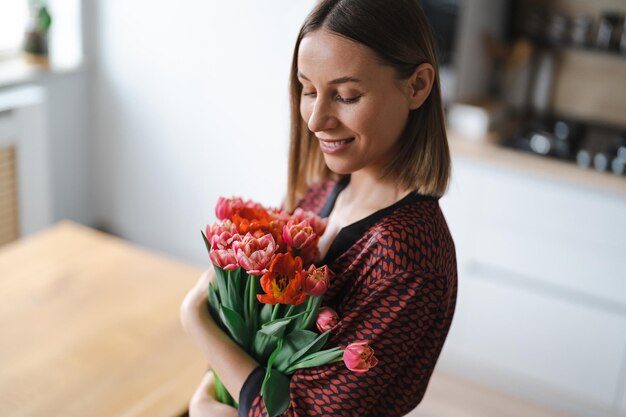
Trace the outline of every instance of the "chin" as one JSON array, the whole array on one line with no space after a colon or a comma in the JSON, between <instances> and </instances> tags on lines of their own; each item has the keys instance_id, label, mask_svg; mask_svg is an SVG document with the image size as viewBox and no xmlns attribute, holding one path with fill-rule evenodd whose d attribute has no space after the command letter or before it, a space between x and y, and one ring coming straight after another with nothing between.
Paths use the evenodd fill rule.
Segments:
<instances>
[{"instance_id":1,"label":"chin","mask_svg":"<svg viewBox=\"0 0 626 417\"><path fill-rule=\"evenodd\" d=\"M347 175L353 173L359 169L349 164L344 163L325 156L325 161L326 165L330 170L332 172L339 175Z\"/></svg>"}]
</instances>

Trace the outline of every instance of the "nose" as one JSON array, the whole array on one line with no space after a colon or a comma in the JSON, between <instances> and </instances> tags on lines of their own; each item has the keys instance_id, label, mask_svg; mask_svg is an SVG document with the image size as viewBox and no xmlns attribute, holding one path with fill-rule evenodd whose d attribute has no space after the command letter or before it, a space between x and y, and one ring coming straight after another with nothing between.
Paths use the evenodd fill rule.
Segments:
<instances>
[{"instance_id":1,"label":"nose","mask_svg":"<svg viewBox=\"0 0 626 417\"><path fill-rule=\"evenodd\" d=\"M326 100L318 96L315 101L311 106L310 112L307 123L309 129L313 132L318 132L332 129L338 126L338 120L333 112L332 105Z\"/></svg>"}]
</instances>

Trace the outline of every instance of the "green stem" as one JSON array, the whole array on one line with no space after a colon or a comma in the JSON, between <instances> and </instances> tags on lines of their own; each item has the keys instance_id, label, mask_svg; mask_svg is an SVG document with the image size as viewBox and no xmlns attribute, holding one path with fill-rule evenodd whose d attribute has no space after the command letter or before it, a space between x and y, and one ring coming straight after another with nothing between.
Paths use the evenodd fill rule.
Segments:
<instances>
[{"instance_id":1,"label":"green stem","mask_svg":"<svg viewBox=\"0 0 626 417\"><path fill-rule=\"evenodd\" d=\"M307 312L302 320L303 325L304 324L308 323L310 315L313 313L311 310L313 306L313 302L314 298L313 296L309 295L306 309Z\"/></svg>"},{"instance_id":2,"label":"green stem","mask_svg":"<svg viewBox=\"0 0 626 417\"><path fill-rule=\"evenodd\" d=\"M257 301L256 292L256 285L255 276L250 275L248 279L252 280L250 283L250 288L248 302L249 322L251 325L252 335L256 334L257 322L256 305Z\"/></svg>"},{"instance_id":3,"label":"green stem","mask_svg":"<svg viewBox=\"0 0 626 417\"><path fill-rule=\"evenodd\" d=\"M275 304L273 308L271 319L271 321L273 321L278 317L281 304Z\"/></svg>"},{"instance_id":4,"label":"green stem","mask_svg":"<svg viewBox=\"0 0 626 417\"><path fill-rule=\"evenodd\" d=\"M293 305L289 305L289 306L286 313L285 312L285 317L289 317L292 313L295 308L295 306Z\"/></svg>"}]
</instances>

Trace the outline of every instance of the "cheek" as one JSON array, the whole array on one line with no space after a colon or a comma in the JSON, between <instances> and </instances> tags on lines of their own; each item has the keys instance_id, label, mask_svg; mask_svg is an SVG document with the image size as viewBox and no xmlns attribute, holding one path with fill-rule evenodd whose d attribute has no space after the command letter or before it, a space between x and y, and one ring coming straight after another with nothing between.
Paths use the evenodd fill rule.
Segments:
<instances>
[{"instance_id":1,"label":"cheek","mask_svg":"<svg viewBox=\"0 0 626 417\"><path fill-rule=\"evenodd\" d=\"M301 101L300 104L300 114L304 122L308 124L312 111L311 105L305 102L306 101Z\"/></svg>"}]
</instances>

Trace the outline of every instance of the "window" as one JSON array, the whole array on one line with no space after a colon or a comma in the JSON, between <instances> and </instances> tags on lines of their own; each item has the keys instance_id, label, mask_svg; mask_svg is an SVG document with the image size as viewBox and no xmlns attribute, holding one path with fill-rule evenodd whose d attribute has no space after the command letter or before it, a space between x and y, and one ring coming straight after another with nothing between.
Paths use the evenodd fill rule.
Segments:
<instances>
[{"instance_id":1,"label":"window","mask_svg":"<svg viewBox=\"0 0 626 417\"><path fill-rule=\"evenodd\" d=\"M39 2L46 4L52 18L52 23L49 34L49 51L52 66L56 68L74 68L81 64L83 57L82 49L81 16L81 0L43 0ZM0 0L0 59L16 59L21 53L25 35L30 19L29 6L30 0Z\"/></svg>"},{"instance_id":2,"label":"window","mask_svg":"<svg viewBox=\"0 0 626 417\"><path fill-rule=\"evenodd\" d=\"M18 54L22 46L25 32L29 17L28 0L0 0L0 59L14 56Z\"/></svg>"}]
</instances>

